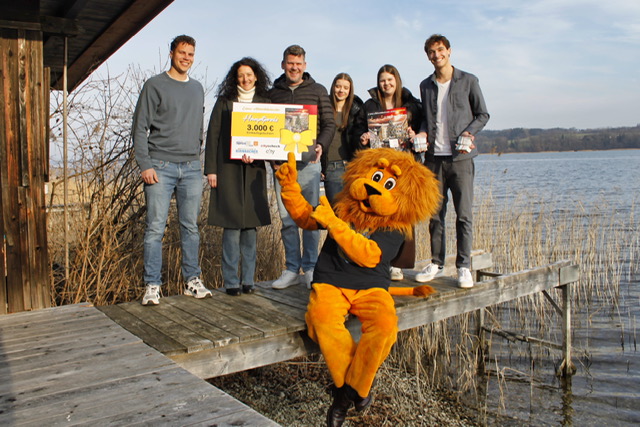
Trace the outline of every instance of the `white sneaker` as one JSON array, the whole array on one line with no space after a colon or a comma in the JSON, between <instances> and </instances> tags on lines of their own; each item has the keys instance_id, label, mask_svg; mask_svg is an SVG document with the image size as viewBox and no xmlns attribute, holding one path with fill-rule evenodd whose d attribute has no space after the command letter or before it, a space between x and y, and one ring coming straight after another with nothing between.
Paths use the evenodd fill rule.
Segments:
<instances>
[{"instance_id":1,"label":"white sneaker","mask_svg":"<svg viewBox=\"0 0 640 427\"><path fill-rule=\"evenodd\" d=\"M436 277L442 276L444 272L444 267L433 263L429 263L425 268L423 268L421 272L416 274L415 279L416 282L423 283L428 282L432 280Z\"/></svg>"},{"instance_id":2,"label":"white sneaker","mask_svg":"<svg viewBox=\"0 0 640 427\"><path fill-rule=\"evenodd\" d=\"M470 271L469 268L462 267L457 269L458 275L458 286L461 288L470 288L474 285L472 276Z\"/></svg>"},{"instance_id":3,"label":"white sneaker","mask_svg":"<svg viewBox=\"0 0 640 427\"><path fill-rule=\"evenodd\" d=\"M186 283L185 287L184 294L188 296L192 296L198 299L206 298L204 297L208 296L212 296L212 292L204 286L202 280L198 277L194 277Z\"/></svg>"},{"instance_id":4,"label":"white sneaker","mask_svg":"<svg viewBox=\"0 0 640 427\"><path fill-rule=\"evenodd\" d=\"M404 279L403 271L400 268L396 267L390 267L390 272L391 280L394 281L400 281Z\"/></svg>"},{"instance_id":5,"label":"white sneaker","mask_svg":"<svg viewBox=\"0 0 640 427\"><path fill-rule=\"evenodd\" d=\"M272 289L284 289L290 286L298 284L300 279L298 274L288 270L284 270L280 277L272 283Z\"/></svg>"},{"instance_id":6,"label":"white sneaker","mask_svg":"<svg viewBox=\"0 0 640 427\"><path fill-rule=\"evenodd\" d=\"M160 297L160 285L146 285L146 289L141 304L146 306L147 305L158 305Z\"/></svg>"},{"instance_id":7,"label":"white sneaker","mask_svg":"<svg viewBox=\"0 0 640 427\"><path fill-rule=\"evenodd\" d=\"M311 289L312 285L314 270L315 269L310 269L305 272L302 276L301 281L306 285L307 289Z\"/></svg>"}]
</instances>

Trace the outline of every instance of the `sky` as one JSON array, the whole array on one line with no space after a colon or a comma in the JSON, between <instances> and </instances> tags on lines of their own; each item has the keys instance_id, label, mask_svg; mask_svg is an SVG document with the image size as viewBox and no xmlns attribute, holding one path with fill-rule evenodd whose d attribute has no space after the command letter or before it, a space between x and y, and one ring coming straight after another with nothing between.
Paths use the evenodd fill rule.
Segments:
<instances>
[{"instance_id":1,"label":"sky","mask_svg":"<svg viewBox=\"0 0 640 427\"><path fill-rule=\"evenodd\" d=\"M566 128L589 129L640 125L640 1L636 0L404 0L389 1L371 0L297 0L245 0L240 2L213 0L176 0L97 69L97 77L113 76L124 72L132 65L159 72L167 68L168 47L172 38L182 33L196 38L196 56L191 75L208 86L220 82L234 62L245 56L252 56L264 65L274 80L281 74L282 51L291 44L300 44L306 51L307 72L328 89L337 73L348 72L354 80L355 93L364 100L368 99L367 90L375 86L377 71L384 63L398 67L404 85L419 99L419 83L434 71L424 52L424 41L433 33L444 34L451 41L453 66L478 76L491 118L485 129L497 130L515 128ZM212 108L215 98L212 92L207 98L208 112Z\"/></svg>"}]
</instances>

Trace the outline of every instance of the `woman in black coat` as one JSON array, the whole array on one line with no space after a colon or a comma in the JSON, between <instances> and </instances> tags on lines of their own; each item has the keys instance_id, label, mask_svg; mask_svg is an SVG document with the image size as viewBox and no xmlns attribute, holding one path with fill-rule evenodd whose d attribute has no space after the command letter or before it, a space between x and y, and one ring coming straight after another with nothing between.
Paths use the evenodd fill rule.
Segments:
<instances>
[{"instance_id":1,"label":"woman in black coat","mask_svg":"<svg viewBox=\"0 0 640 427\"><path fill-rule=\"evenodd\" d=\"M204 172L211 187L209 209L208 224L223 227L222 246L222 271L224 286L228 294L238 296L243 292L252 293L254 289L254 280L256 261L256 227L271 224L266 184L267 180L265 161L255 161L245 154L241 160L230 159L231 137L231 122L233 102L269 103L267 92L271 83L263 66L252 58L245 57L233 64L218 90L218 97L212 112L207 135ZM237 274L241 264L241 277Z\"/></svg>"},{"instance_id":2,"label":"woman in black coat","mask_svg":"<svg viewBox=\"0 0 640 427\"><path fill-rule=\"evenodd\" d=\"M367 131L366 117L361 99L354 95L354 87L352 79L347 73L339 73L333 80L330 90L330 99L336 124L336 130L333 140L327 152L323 152L322 159L322 174L324 182L325 193L329 201L333 205L336 196L343 188L342 176L345 170L346 162L350 161L359 147L359 139L362 134Z\"/></svg>"}]
</instances>

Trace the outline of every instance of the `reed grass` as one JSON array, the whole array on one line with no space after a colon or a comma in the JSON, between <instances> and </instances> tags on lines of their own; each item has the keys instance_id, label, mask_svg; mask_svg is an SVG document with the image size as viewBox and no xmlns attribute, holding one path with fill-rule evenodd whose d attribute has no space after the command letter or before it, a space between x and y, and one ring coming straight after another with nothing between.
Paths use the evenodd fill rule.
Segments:
<instances>
[{"instance_id":1,"label":"reed grass","mask_svg":"<svg viewBox=\"0 0 640 427\"><path fill-rule=\"evenodd\" d=\"M508 273L567 259L580 267L580 281L571 287L574 313L587 313L573 316L574 328L588 327L595 312L604 311L627 326L620 328L621 342L636 349L636 327L634 318L620 311L624 294L620 292L620 283L638 276L637 261L640 249L634 208L628 215L618 215L606 204L588 208L578 202L574 208L561 210L542 200L518 197L502 205L497 205L490 192L477 202L474 220L474 246L492 253L496 272ZM402 333L387 363L403 367L407 371L426 380L422 385L429 388L445 388L456 391L479 410L479 421L486 420L487 402L486 394L490 388L499 394L498 412L507 413L508 381L528 382L532 393L540 384L544 361L552 360L553 365L545 371L555 372L563 358L560 351L529 343L511 343L496 335L488 334L484 361L479 360L475 313L470 313ZM488 308L485 312L485 326L490 328L516 330L521 334L552 342L562 342L559 316L540 293ZM418 254L423 259L429 259L426 223L418 228ZM588 373L589 359L588 343L574 343L574 354L579 354L578 362ZM447 246L451 254L455 249L455 226L447 229ZM529 372L523 372L509 366L508 360L518 361L517 365L529 365ZM493 350L510 356L501 362L491 356ZM455 224L455 216L448 214L447 224ZM550 293L558 302L561 294L557 291Z\"/></svg>"}]
</instances>

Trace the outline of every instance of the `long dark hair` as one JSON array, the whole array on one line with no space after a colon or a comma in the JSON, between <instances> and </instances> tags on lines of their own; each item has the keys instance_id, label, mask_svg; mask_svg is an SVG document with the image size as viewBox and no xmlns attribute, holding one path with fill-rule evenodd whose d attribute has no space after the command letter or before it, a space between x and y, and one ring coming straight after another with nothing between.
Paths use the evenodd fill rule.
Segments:
<instances>
[{"instance_id":1,"label":"long dark hair","mask_svg":"<svg viewBox=\"0 0 640 427\"><path fill-rule=\"evenodd\" d=\"M347 127L349 115L354 101L354 88L353 81L349 74L345 73L338 73L335 77L332 83L331 88L331 95L330 99L334 112L334 119L338 113L336 109L336 105L337 101L334 89L335 84L339 80L347 80L350 84L350 88L349 93L345 101L342 112L342 122L341 126L338 130L343 130Z\"/></svg>"},{"instance_id":2,"label":"long dark hair","mask_svg":"<svg viewBox=\"0 0 640 427\"><path fill-rule=\"evenodd\" d=\"M233 64L222 82L218 87L217 96L229 99L236 99L238 96L238 75L237 77L238 69L242 66L247 66L252 69L256 77L256 81L255 85L256 89L256 94L260 96L266 97L269 89L271 85L271 81L264 67L257 61L250 57L244 57Z\"/></svg>"},{"instance_id":3,"label":"long dark hair","mask_svg":"<svg viewBox=\"0 0 640 427\"><path fill-rule=\"evenodd\" d=\"M380 89L380 75L384 72L391 74L395 77L396 83L396 89L393 98L394 105L393 108L398 108L402 106L402 95L403 87L399 72L395 66L387 64L382 66L379 70L377 74L377 82L376 86L379 100L383 108L385 107L384 102L384 95Z\"/></svg>"}]
</instances>

